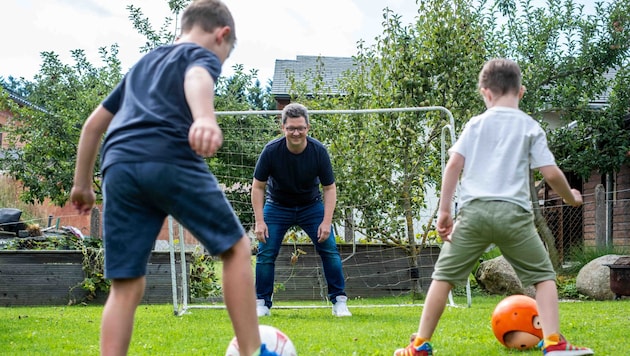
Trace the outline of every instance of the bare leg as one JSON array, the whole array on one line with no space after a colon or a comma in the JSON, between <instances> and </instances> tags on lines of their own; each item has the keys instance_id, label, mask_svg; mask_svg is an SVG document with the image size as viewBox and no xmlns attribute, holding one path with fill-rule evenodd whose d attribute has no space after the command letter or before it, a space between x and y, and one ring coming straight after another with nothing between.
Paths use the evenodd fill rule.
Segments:
<instances>
[{"instance_id":1,"label":"bare leg","mask_svg":"<svg viewBox=\"0 0 630 356\"><path fill-rule=\"evenodd\" d=\"M538 311L540 317L543 330L543 335L547 337L553 334L560 334L559 327L559 312L557 288L555 281L550 280L548 281L544 281L536 284L536 300Z\"/></svg>"},{"instance_id":2,"label":"bare leg","mask_svg":"<svg viewBox=\"0 0 630 356\"><path fill-rule=\"evenodd\" d=\"M251 251L249 239L245 236L229 250L220 256L223 261L223 290L224 298L228 312L232 321L233 328L238 341L240 352L243 355L253 355L260 347L261 343L258 326L258 318L256 312L256 298L253 274L251 263Z\"/></svg>"},{"instance_id":3,"label":"bare leg","mask_svg":"<svg viewBox=\"0 0 630 356\"><path fill-rule=\"evenodd\" d=\"M446 305L447 298L452 286L449 282L433 280L430 285L422 312L417 336L427 340L431 339Z\"/></svg>"},{"instance_id":4,"label":"bare leg","mask_svg":"<svg viewBox=\"0 0 630 356\"><path fill-rule=\"evenodd\" d=\"M101 355L108 356L113 356L126 355L128 351L133 329L134 318L136 309L143 296L146 282L144 277L129 279L117 279L112 281L110 292L103 311L101 325L101 339L100 343L101 351Z\"/></svg>"}]
</instances>

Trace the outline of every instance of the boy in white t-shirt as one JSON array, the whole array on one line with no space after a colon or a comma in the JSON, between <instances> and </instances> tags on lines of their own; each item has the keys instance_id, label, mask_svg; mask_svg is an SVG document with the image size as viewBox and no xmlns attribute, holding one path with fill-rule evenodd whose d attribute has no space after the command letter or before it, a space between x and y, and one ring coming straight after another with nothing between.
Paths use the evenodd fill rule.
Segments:
<instances>
[{"instance_id":1,"label":"boy in white t-shirt","mask_svg":"<svg viewBox=\"0 0 630 356\"><path fill-rule=\"evenodd\" d=\"M567 204L578 207L582 204L581 192L570 187L562 171L557 167L553 154L549 151L545 133L537 122L519 109L519 102L526 90L521 84L521 72L517 63L506 59L492 59L485 64L479 75L479 89L487 108L486 112L471 119L466 125L460 137L449 151L450 157L444 172L437 225L438 233L445 242L435 267L415 339L406 348L395 351L394 356L428 356L433 354L430 340L443 313L450 290L455 284L465 282L476 261L490 244L495 244L513 267L524 286L534 285L536 289L536 300L544 337L542 352L548 356L568 356L593 355L593 350L570 345L560 333L556 275L548 254L535 228L529 189L530 169L538 169L552 189L562 197ZM453 223L451 203L461 173L460 208L456 224Z\"/></svg>"}]
</instances>

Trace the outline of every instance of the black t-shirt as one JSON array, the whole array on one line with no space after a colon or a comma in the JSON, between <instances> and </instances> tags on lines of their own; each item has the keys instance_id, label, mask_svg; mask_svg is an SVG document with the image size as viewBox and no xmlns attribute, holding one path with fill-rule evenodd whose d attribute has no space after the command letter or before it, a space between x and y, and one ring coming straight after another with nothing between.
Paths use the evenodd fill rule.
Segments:
<instances>
[{"instance_id":1,"label":"black t-shirt","mask_svg":"<svg viewBox=\"0 0 630 356\"><path fill-rule=\"evenodd\" d=\"M288 150L285 137L281 137L270 142L265 146L258 159L253 176L259 181L267 182L267 198L284 206L305 206L321 199L320 185L327 186L335 183L330 157L324 145L313 137L307 137L307 145L304 151L299 154L292 153Z\"/></svg>"},{"instance_id":2,"label":"black t-shirt","mask_svg":"<svg viewBox=\"0 0 630 356\"><path fill-rule=\"evenodd\" d=\"M136 63L117 86L102 103L105 108L115 115L109 127L103 144L101 168L103 172L109 166L118 162L130 162L157 161L187 166L208 167L204 160L192 150L188 141L188 133L193 120L192 115L186 101L183 87L186 70L194 66L200 66L206 69L216 82L221 70L221 62L215 54L200 46L190 43L183 43L159 47L146 55Z\"/></svg>"}]
</instances>

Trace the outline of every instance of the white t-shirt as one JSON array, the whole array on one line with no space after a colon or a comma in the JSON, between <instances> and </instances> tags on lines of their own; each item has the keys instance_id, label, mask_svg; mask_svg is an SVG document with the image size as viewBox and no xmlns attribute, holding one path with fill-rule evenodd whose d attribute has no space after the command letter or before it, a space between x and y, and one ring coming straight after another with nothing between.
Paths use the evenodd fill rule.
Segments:
<instances>
[{"instance_id":1,"label":"white t-shirt","mask_svg":"<svg viewBox=\"0 0 630 356\"><path fill-rule=\"evenodd\" d=\"M512 202L521 206L528 211L532 210L529 188L529 173L531 169L552 165L556 165L554 157L548 147L545 133L538 122L520 110L506 107L492 107L482 114L472 118L467 122L461 135L449 151L450 154L456 152L462 155L465 159L461 180L460 195L460 208L473 200L498 200Z\"/></svg>"}]
</instances>

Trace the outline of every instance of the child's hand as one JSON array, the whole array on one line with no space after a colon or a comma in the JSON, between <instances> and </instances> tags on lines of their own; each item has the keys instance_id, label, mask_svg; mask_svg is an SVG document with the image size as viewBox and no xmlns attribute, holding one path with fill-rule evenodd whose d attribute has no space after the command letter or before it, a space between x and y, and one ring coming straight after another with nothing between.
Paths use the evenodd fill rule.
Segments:
<instances>
[{"instance_id":1,"label":"child's hand","mask_svg":"<svg viewBox=\"0 0 630 356\"><path fill-rule=\"evenodd\" d=\"M575 189L571 189L571 192L573 196L573 202L567 202L565 199L565 203L566 203L574 207L578 207L582 205L583 203L582 195L581 194L579 190Z\"/></svg>"},{"instance_id":2,"label":"child's hand","mask_svg":"<svg viewBox=\"0 0 630 356\"><path fill-rule=\"evenodd\" d=\"M80 214L85 214L89 213L94 205L95 201L95 194L92 188L83 189L73 186L71 190L70 199L73 206L78 210Z\"/></svg>"},{"instance_id":3,"label":"child's hand","mask_svg":"<svg viewBox=\"0 0 630 356\"><path fill-rule=\"evenodd\" d=\"M440 213L438 217L437 224L437 231L439 235L443 241L450 241L450 236L452 232L453 228L453 221L452 217L450 213Z\"/></svg>"},{"instance_id":4,"label":"child's hand","mask_svg":"<svg viewBox=\"0 0 630 356\"><path fill-rule=\"evenodd\" d=\"M197 118L192 124L189 131L189 143L192 149L198 154L204 157L209 157L215 154L218 149L222 146L223 140L222 131L214 119L208 118Z\"/></svg>"}]
</instances>

